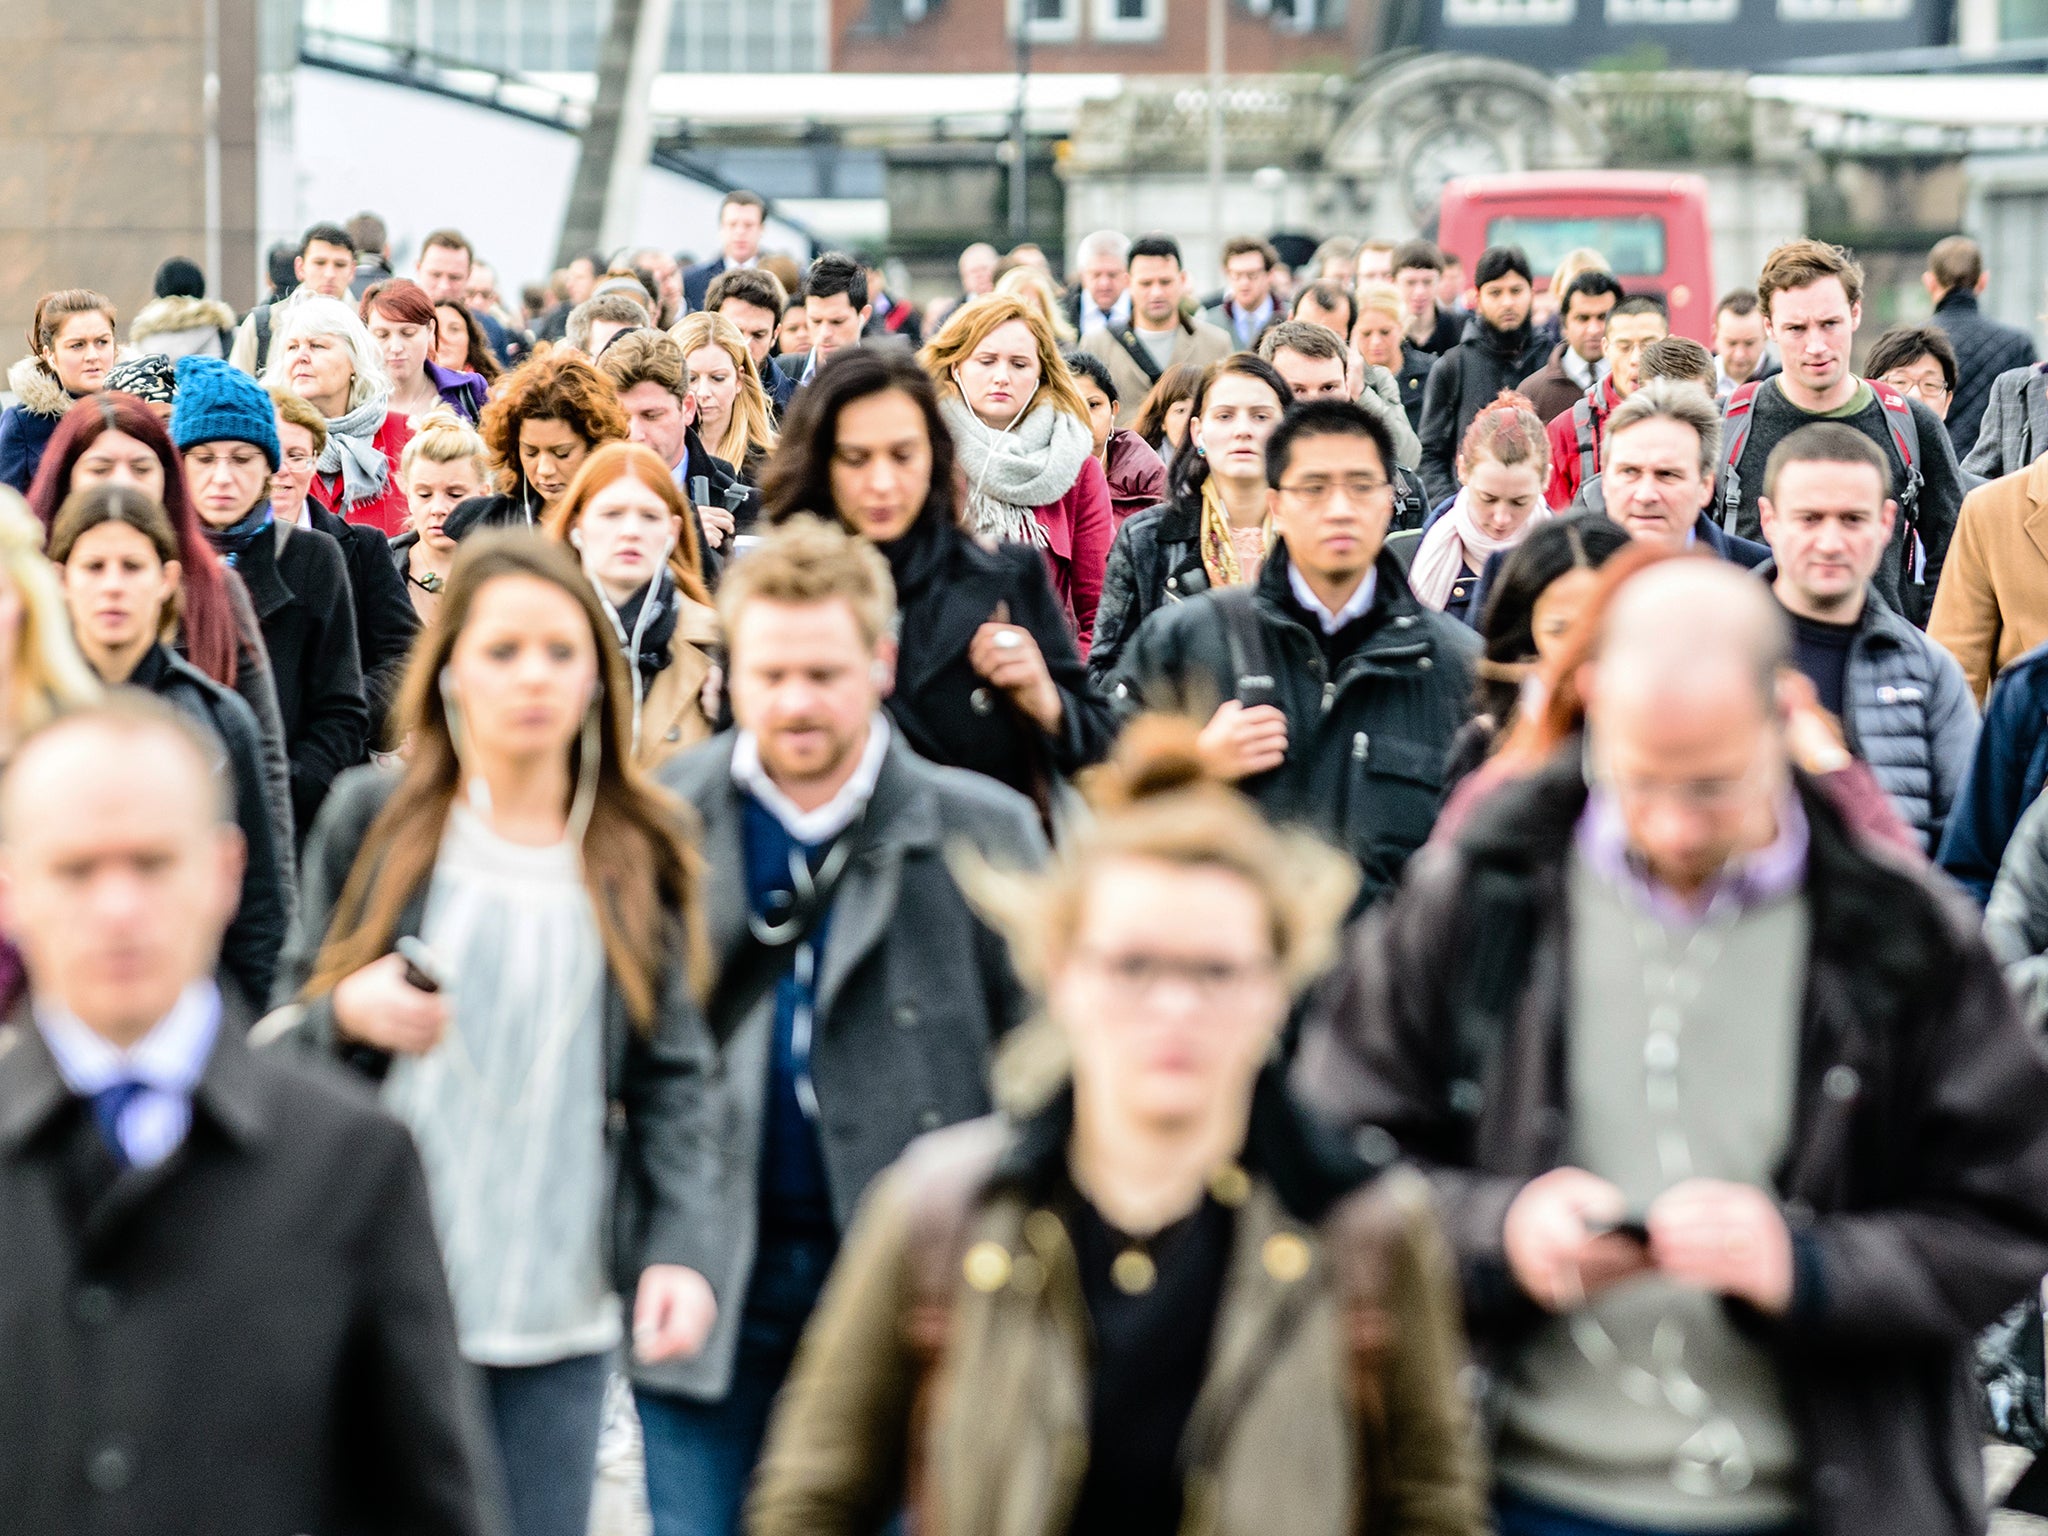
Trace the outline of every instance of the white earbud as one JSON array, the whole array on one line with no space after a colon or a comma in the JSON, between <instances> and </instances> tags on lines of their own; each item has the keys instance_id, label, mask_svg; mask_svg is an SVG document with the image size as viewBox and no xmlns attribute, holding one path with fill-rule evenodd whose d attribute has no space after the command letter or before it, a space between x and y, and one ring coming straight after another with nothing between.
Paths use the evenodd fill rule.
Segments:
<instances>
[{"instance_id":1,"label":"white earbud","mask_svg":"<svg viewBox=\"0 0 2048 1536\"><path fill-rule=\"evenodd\" d=\"M583 547L583 538L580 528L572 528L568 535L568 541L571 546L579 550Z\"/></svg>"}]
</instances>

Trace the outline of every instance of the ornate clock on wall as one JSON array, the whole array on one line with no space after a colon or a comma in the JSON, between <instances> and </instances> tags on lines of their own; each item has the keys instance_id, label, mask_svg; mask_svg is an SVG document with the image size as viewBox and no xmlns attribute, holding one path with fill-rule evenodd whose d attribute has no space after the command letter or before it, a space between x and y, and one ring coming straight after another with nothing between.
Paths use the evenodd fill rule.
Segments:
<instances>
[{"instance_id":1,"label":"ornate clock on wall","mask_svg":"<svg viewBox=\"0 0 2048 1536\"><path fill-rule=\"evenodd\" d=\"M1326 152L1325 166L1348 184L1356 211L1376 227L1390 231L1404 219L1419 232L1433 222L1444 184L1453 177L1596 166L1605 160L1604 138L1580 106L1549 77L1511 61L1473 55L1435 53L1397 57L1369 70L1358 84L1358 95Z\"/></svg>"},{"instance_id":2,"label":"ornate clock on wall","mask_svg":"<svg viewBox=\"0 0 2048 1536\"><path fill-rule=\"evenodd\" d=\"M1435 214L1445 184L1455 177L1494 174L1508 170L1510 162L1500 142L1489 133L1469 123L1452 122L1424 131L1406 151L1401 168L1401 183L1411 216L1421 225Z\"/></svg>"}]
</instances>

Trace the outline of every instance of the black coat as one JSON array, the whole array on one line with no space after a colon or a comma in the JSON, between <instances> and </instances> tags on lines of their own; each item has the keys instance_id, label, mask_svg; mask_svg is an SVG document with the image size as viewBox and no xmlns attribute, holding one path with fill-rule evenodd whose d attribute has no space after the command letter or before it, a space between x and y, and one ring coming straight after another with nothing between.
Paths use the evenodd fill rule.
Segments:
<instances>
[{"instance_id":1,"label":"black coat","mask_svg":"<svg viewBox=\"0 0 2048 1536\"><path fill-rule=\"evenodd\" d=\"M298 836L302 841L336 775L365 760L370 719L355 628L354 603L341 545L322 531L278 525L275 539L257 539L235 567L249 590L268 652L291 765L293 805Z\"/></svg>"},{"instance_id":2,"label":"black coat","mask_svg":"<svg viewBox=\"0 0 2048 1536\"><path fill-rule=\"evenodd\" d=\"M249 1050L246 1017L228 1012L194 1098L192 1127L182 1148L156 1168L118 1174L86 1103L69 1092L39 1032L23 1017L0 1032L0 1230L7 1234L0 1301L0 1526L21 1536L200 1531L210 1536L474 1536L493 1528L482 1507L496 1476L472 1381L462 1361L422 1170L408 1134L339 1078Z\"/></svg>"},{"instance_id":3,"label":"black coat","mask_svg":"<svg viewBox=\"0 0 2048 1536\"><path fill-rule=\"evenodd\" d=\"M886 708L910 745L929 761L983 773L1048 808L1052 774L1070 775L1106 756L1116 731L1114 713L1089 683L1065 609L1052 590L1042 554L1032 546L1008 543L988 549L950 528L939 572L904 598L895 688ZM987 685L969 663L967 651L976 631L1006 605L1010 622L1031 632L1063 701L1059 731L1050 736Z\"/></svg>"},{"instance_id":4,"label":"black coat","mask_svg":"<svg viewBox=\"0 0 2048 1536\"><path fill-rule=\"evenodd\" d=\"M1773 1318L1731 1301L1733 1317L1775 1356L1795 1436L1808 1520L1817 1536L1974 1536L1984 1530L1981 1397L1968 1363L1977 1334L2048 1273L2048 1078L1966 903L1926 875L1858 842L1824 793L1801 775L1796 784L1811 834L1803 890L1812 910L1789 1145L1769 1190L1791 1226L1795 1283L1787 1315ZM1400 895L1354 933L1350 955L1306 1030L1293 1081L1313 1109L1428 1170L1461 1272L1474 1351L1496 1361L1513 1352L1544 1316L1511 1277L1502 1242L1502 1215L1528 1181L1569 1161L1573 1127L1563 1068L1572 973L1567 870L1587 790L1576 752L1485 800L1453 845L1418 859ZM1473 971L1483 955L1506 981L1505 995Z\"/></svg>"},{"instance_id":5,"label":"black coat","mask_svg":"<svg viewBox=\"0 0 2048 1536\"><path fill-rule=\"evenodd\" d=\"M1437 359L1436 355L1417 347L1403 338L1402 365L1396 375L1401 400L1411 427L1420 432L1427 381Z\"/></svg>"},{"instance_id":6,"label":"black coat","mask_svg":"<svg viewBox=\"0 0 2048 1536\"><path fill-rule=\"evenodd\" d=\"M261 1009L269 998L279 955L287 936L292 908L290 849L277 847L276 830L264 778L260 732L254 713L238 695L159 645L150 648L126 684L164 699L207 730L220 744L225 758L221 766L234 783L237 824L245 842L246 857L239 908L222 941L221 968L239 986L250 1009Z\"/></svg>"},{"instance_id":7,"label":"black coat","mask_svg":"<svg viewBox=\"0 0 2048 1536\"><path fill-rule=\"evenodd\" d=\"M1966 458L1975 444L1995 380L2004 372L2035 362L2036 352L2031 337L2024 331L2000 323L1981 313L1976 295L1956 289L1944 295L1934 310L1933 320L1946 334L1957 356L1957 382L1945 421L1958 461Z\"/></svg>"},{"instance_id":8,"label":"black coat","mask_svg":"<svg viewBox=\"0 0 2048 1536\"><path fill-rule=\"evenodd\" d=\"M1119 528L1107 559L1087 668L1090 680L1100 688L1107 683L1130 640L1153 611L1210 590L1209 578L1199 550L1200 508L1170 501L1135 514Z\"/></svg>"},{"instance_id":9,"label":"black coat","mask_svg":"<svg viewBox=\"0 0 2048 1536\"><path fill-rule=\"evenodd\" d=\"M371 722L370 744L374 747L386 746L390 712L421 625L405 588L403 577L392 563L389 541L372 526L349 523L309 500L308 511L313 528L335 539L342 547L354 608L357 640Z\"/></svg>"},{"instance_id":10,"label":"black coat","mask_svg":"<svg viewBox=\"0 0 2048 1536\"><path fill-rule=\"evenodd\" d=\"M1361 905L1391 888L1435 824L1451 740L1470 713L1479 641L1465 626L1425 607L1412 596L1397 558L1383 551L1376 567L1375 625L1331 673L1318 634L1310 630L1293 604L1285 543L1276 543L1251 594L1272 680L1269 700L1287 716L1289 737L1285 763L1240 785L1274 820L1302 824L1352 854L1362 871ZM1208 714L1241 693L1227 623L1217 604L1224 594L1212 593L1156 611L1130 643L1110 688L1118 707Z\"/></svg>"},{"instance_id":11,"label":"black coat","mask_svg":"<svg viewBox=\"0 0 2048 1536\"><path fill-rule=\"evenodd\" d=\"M1459 488L1454 469L1456 455L1469 423L1504 390L1512 390L1546 363L1547 350L1526 324L1519 332L1502 333L1474 314L1465 328L1463 341L1440 357L1430 372L1418 434L1422 442L1421 474L1432 506L1454 496Z\"/></svg>"}]
</instances>

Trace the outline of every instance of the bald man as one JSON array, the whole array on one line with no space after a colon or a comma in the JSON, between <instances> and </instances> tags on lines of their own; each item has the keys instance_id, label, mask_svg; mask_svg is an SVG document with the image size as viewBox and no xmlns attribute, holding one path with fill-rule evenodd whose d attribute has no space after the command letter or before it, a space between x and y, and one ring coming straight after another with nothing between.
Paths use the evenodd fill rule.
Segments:
<instances>
[{"instance_id":1,"label":"bald man","mask_svg":"<svg viewBox=\"0 0 2048 1536\"><path fill-rule=\"evenodd\" d=\"M487 1477L417 1157L405 1132L351 1090L247 1048L248 1026L211 980L223 932L238 898L243 847L207 741L155 698L129 693L61 720L19 746L0 789L0 924L23 956L31 998L0 1030L0 1383L0 1527L25 1533L142 1530L254 1536L480 1532L489 1528L478 1501Z\"/></svg>"},{"instance_id":2,"label":"bald man","mask_svg":"<svg viewBox=\"0 0 2048 1536\"><path fill-rule=\"evenodd\" d=\"M1778 694L1790 642L1768 588L1731 564L1697 555L1650 567L1617 594L1587 685L1586 740L1481 804L1453 845L1418 854L1396 899L1371 914L1305 1035L1295 1086L1376 1161L1408 1155L1431 1172L1458 1258L1475 1349L1493 1369L1497 1524L1503 1535L1975 1536L1985 1521L1969 1354L1975 1333L2037 1284L2048 1258L2048 1071L2032 1052L1974 922L1917 871L1873 854L1788 758Z\"/></svg>"}]
</instances>

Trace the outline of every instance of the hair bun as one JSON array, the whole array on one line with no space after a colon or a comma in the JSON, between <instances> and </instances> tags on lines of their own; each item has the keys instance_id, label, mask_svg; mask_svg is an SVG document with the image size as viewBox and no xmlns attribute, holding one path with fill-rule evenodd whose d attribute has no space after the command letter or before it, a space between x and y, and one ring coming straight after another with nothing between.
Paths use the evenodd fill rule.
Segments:
<instances>
[{"instance_id":1,"label":"hair bun","mask_svg":"<svg viewBox=\"0 0 2048 1536\"><path fill-rule=\"evenodd\" d=\"M1102 809L1124 807L1161 796L1223 784L1203 764L1198 747L1199 727L1193 720L1178 716L1154 714L1139 717L1124 731L1112 756L1092 777L1090 799Z\"/></svg>"}]
</instances>

